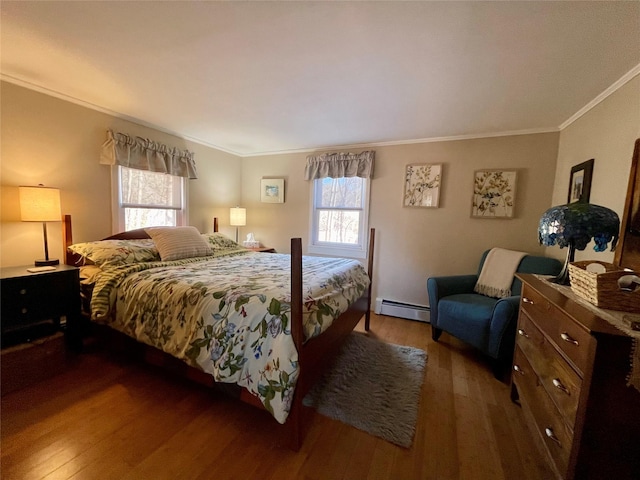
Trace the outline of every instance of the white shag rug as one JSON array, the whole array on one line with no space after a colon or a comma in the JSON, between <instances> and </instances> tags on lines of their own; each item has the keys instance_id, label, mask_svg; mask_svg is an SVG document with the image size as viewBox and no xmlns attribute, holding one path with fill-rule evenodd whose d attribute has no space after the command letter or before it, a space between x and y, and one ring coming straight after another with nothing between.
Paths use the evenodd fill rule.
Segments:
<instances>
[{"instance_id":1,"label":"white shag rug","mask_svg":"<svg viewBox=\"0 0 640 480\"><path fill-rule=\"evenodd\" d=\"M413 441L427 356L425 351L412 347L389 344L368 337L364 334L354 332L346 340L332 367L304 398L303 403L316 409L319 413L342 422L406 448L410 447Z\"/></svg>"}]
</instances>

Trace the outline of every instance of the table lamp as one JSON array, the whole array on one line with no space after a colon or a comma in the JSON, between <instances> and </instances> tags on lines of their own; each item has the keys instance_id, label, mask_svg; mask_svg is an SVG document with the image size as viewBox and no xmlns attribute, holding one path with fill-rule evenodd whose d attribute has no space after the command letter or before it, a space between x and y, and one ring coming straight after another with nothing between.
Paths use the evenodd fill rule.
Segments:
<instances>
[{"instance_id":1,"label":"table lamp","mask_svg":"<svg viewBox=\"0 0 640 480\"><path fill-rule=\"evenodd\" d=\"M577 202L553 207L544 212L539 222L538 233L540 245L551 246L557 243L560 248L568 247L567 256L562 270L553 282L564 285L569 285L568 264L575 261L575 250L584 250L592 238L595 242L594 249L597 253L605 250L609 242L612 241L611 251L615 249L619 237L620 221L618 215L613 211L605 207L583 202Z\"/></svg>"},{"instance_id":2,"label":"table lamp","mask_svg":"<svg viewBox=\"0 0 640 480\"><path fill-rule=\"evenodd\" d=\"M239 236L238 227L246 225L246 209L239 207L234 207L230 209L230 226L236 226L236 244L239 240Z\"/></svg>"},{"instance_id":3,"label":"table lamp","mask_svg":"<svg viewBox=\"0 0 640 480\"><path fill-rule=\"evenodd\" d=\"M48 243L46 222L55 221L61 221L60 190L56 188L50 188L41 186L19 186L19 196L21 216L21 220L30 222L33 221L42 222L43 227L45 259L41 259L35 260L35 266L48 266L57 265L60 263L58 259L50 259L48 251Z\"/></svg>"}]
</instances>

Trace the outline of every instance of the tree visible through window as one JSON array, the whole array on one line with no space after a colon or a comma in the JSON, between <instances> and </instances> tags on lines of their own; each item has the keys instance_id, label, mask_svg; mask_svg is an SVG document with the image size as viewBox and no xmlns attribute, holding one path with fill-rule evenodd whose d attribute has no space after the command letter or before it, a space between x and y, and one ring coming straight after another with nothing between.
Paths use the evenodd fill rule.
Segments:
<instances>
[{"instance_id":1,"label":"tree visible through window","mask_svg":"<svg viewBox=\"0 0 640 480\"><path fill-rule=\"evenodd\" d=\"M121 212L121 221L124 231L151 226L174 226L182 224L183 212L183 190L184 182L183 178L162 173L119 167L120 200L119 205Z\"/></svg>"},{"instance_id":2,"label":"tree visible through window","mask_svg":"<svg viewBox=\"0 0 640 480\"><path fill-rule=\"evenodd\" d=\"M312 230L312 243L309 249L311 253L324 253L338 255L364 257L365 253L365 236L367 219L368 189L368 180L357 177L343 178L322 178L314 181L313 221Z\"/></svg>"}]
</instances>

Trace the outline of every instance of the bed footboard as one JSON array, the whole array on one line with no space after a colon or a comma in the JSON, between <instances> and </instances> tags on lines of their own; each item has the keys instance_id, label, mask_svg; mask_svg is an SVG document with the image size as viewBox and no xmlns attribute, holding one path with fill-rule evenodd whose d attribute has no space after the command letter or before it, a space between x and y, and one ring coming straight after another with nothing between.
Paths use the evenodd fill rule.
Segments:
<instances>
[{"instance_id":1,"label":"bed footboard","mask_svg":"<svg viewBox=\"0 0 640 480\"><path fill-rule=\"evenodd\" d=\"M291 290L292 334L299 356L300 374L294 394L292 408L285 424L288 447L296 451L300 449L306 432L305 409L302 403L305 396L331 364L330 359L335 358L345 340L364 316L365 320L365 330L370 331L370 314L373 268L373 259L375 240L375 229L371 228L370 232L368 258L368 266L369 286L363 295L355 302L320 335L313 338L304 344L302 318L303 307L302 268L302 247L300 238L291 239L291 275L292 281Z\"/></svg>"}]
</instances>

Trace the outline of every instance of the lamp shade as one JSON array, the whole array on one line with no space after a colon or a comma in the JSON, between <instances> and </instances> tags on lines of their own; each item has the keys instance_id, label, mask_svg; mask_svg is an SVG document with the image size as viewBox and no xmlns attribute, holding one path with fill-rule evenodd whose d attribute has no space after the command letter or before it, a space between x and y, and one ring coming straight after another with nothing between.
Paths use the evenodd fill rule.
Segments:
<instances>
[{"instance_id":1,"label":"lamp shade","mask_svg":"<svg viewBox=\"0 0 640 480\"><path fill-rule=\"evenodd\" d=\"M239 207L235 207L230 209L230 226L246 226L246 209Z\"/></svg>"},{"instance_id":2,"label":"lamp shade","mask_svg":"<svg viewBox=\"0 0 640 480\"><path fill-rule=\"evenodd\" d=\"M594 251L601 252L605 250L609 242L612 242L611 251L615 249L619 237L620 221L618 215L608 208L593 204L578 202L554 207L544 212L540 220L538 231L540 243L549 246L557 244L562 248L573 245L577 250L584 250L592 238L595 242Z\"/></svg>"},{"instance_id":3,"label":"lamp shade","mask_svg":"<svg viewBox=\"0 0 640 480\"><path fill-rule=\"evenodd\" d=\"M584 250L592 238L595 242L594 251L601 252L605 250L609 242L612 242L611 250L614 250L619 237L620 222L617 214L608 208L583 202L578 202L554 207L544 212L540 220L538 230L539 242L547 246L558 244L561 248L568 247L567 256L562 270L553 281L567 286L570 282L568 268L575 258L575 249Z\"/></svg>"},{"instance_id":4,"label":"lamp shade","mask_svg":"<svg viewBox=\"0 0 640 480\"><path fill-rule=\"evenodd\" d=\"M60 190L56 188L51 188L40 186L21 186L19 189L19 195L21 215L21 221L28 221L47 222L50 221L61 221Z\"/></svg>"}]
</instances>

